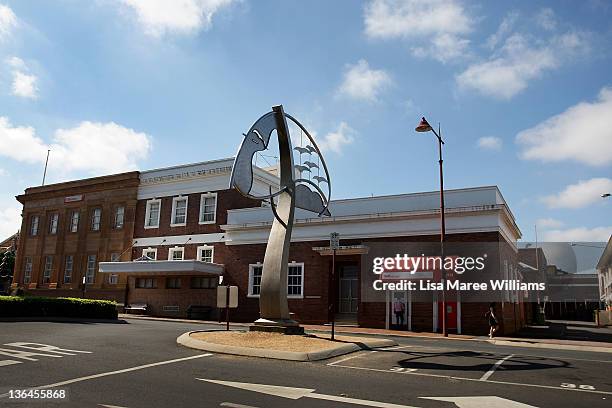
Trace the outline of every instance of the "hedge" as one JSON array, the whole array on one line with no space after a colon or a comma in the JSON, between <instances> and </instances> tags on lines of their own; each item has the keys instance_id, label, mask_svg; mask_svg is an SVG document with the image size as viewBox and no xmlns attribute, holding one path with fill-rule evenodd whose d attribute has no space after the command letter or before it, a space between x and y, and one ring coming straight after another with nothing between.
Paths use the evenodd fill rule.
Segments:
<instances>
[{"instance_id":1,"label":"hedge","mask_svg":"<svg viewBox=\"0 0 612 408\"><path fill-rule=\"evenodd\" d=\"M113 301L88 299L74 298L59 298L27 296L26 297L12 296L0 296L0 317L65 317L88 318L117 319L117 313L116 303Z\"/></svg>"}]
</instances>

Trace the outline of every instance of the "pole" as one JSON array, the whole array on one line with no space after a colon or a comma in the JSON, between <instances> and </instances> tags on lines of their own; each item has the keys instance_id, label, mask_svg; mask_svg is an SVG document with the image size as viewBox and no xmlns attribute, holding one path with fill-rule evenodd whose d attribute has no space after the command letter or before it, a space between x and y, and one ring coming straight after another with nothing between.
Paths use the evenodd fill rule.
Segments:
<instances>
[{"instance_id":1,"label":"pole","mask_svg":"<svg viewBox=\"0 0 612 408\"><path fill-rule=\"evenodd\" d=\"M442 306L443 310L442 314L442 332L444 337L448 337L447 326L446 289L445 291L446 281L446 271L444 267L445 262L444 253L445 231L445 206L443 180L443 167L442 146L444 143L440 135L440 127L439 127L437 136L438 140L439 154L439 166L440 188L440 242L442 266L441 270L442 274Z\"/></svg>"},{"instance_id":2,"label":"pole","mask_svg":"<svg viewBox=\"0 0 612 408\"><path fill-rule=\"evenodd\" d=\"M332 255L332 302L331 307L332 319L332 323L331 340L334 341L335 337L335 302L337 289L335 283L335 264L336 250L334 247Z\"/></svg>"},{"instance_id":3,"label":"pole","mask_svg":"<svg viewBox=\"0 0 612 408\"><path fill-rule=\"evenodd\" d=\"M48 149L47 154L44 171L42 182L42 186L44 186L46 177L48 162L49 157L50 149Z\"/></svg>"},{"instance_id":4,"label":"pole","mask_svg":"<svg viewBox=\"0 0 612 408\"><path fill-rule=\"evenodd\" d=\"M229 316L229 303L230 291L230 287L229 285L230 284L226 285L226 331L229 331L229 321L230 323Z\"/></svg>"}]
</instances>

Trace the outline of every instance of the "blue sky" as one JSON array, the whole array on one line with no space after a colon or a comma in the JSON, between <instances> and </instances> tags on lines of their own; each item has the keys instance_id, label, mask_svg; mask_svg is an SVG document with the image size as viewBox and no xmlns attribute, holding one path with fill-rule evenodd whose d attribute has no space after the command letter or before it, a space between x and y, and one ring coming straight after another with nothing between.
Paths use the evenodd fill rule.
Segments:
<instances>
[{"instance_id":1,"label":"blue sky","mask_svg":"<svg viewBox=\"0 0 612 408\"><path fill-rule=\"evenodd\" d=\"M498 184L527 240L533 239L536 222L541 240L606 240L612 232L611 201L599 196L612 190L612 4L602 1L513 1L499 2L446 0L306 1L159 0L21 1L0 0L0 234L7 235L18 228L20 208L13 196L41 182L47 146L52 148L47 181L52 182L135 169L146 169L232 156L251 122L280 102L313 132L324 149L334 182L334 198L435 190L438 186L435 139L431 134L416 134L413 129L423 114L434 124L441 122L445 145L445 184L449 189Z\"/></svg>"}]
</instances>

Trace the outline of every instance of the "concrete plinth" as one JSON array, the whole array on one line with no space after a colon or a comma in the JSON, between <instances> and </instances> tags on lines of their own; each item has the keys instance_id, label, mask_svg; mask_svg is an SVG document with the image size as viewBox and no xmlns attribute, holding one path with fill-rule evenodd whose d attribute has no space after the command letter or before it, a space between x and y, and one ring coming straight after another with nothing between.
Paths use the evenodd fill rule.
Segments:
<instances>
[{"instance_id":1,"label":"concrete plinth","mask_svg":"<svg viewBox=\"0 0 612 408\"><path fill-rule=\"evenodd\" d=\"M257 320L249 327L249 331L269 332L274 333L278 333L290 335L304 335L304 330L296 321L289 319L272 320L263 318Z\"/></svg>"}]
</instances>

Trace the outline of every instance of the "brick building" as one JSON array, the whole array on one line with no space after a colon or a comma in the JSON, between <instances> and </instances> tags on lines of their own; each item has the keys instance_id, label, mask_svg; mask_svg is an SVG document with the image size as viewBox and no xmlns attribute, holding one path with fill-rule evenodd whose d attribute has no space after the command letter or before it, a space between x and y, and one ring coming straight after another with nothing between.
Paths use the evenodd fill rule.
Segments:
<instances>
[{"instance_id":1,"label":"brick building","mask_svg":"<svg viewBox=\"0 0 612 408\"><path fill-rule=\"evenodd\" d=\"M67 254L75 254L74 271L89 271L87 260L94 254L99 265L94 272L93 282L87 289L87 296L115 299L122 303L147 305L147 314L184 317L196 306L209 309L211 318L216 317L216 287L221 280L239 287L239 308L232 312L233 320L249 322L258 318L258 292L265 247L272 222L272 213L265 203L246 198L228 188L233 158L79 181L29 189L19 199L24 205L23 235L32 227L33 217L37 215L41 236L28 234L18 257L15 283L27 287L29 292L61 295L80 289L75 284L62 282ZM304 323L327 323L330 319L328 304L334 298L340 320L369 327L394 327L412 330L435 331L440 329L441 305L436 292L414 297L408 291L383 293L383 298L365 300L363 287L370 285L367 255L390 245L415 243L437 247L439 228L438 192L427 192L331 201L330 209L333 217L319 218L314 214L297 209L290 251L288 288L289 306L296 319ZM516 240L521 236L511 212L496 186L446 191L447 239L449 243L487 243L492 264L501 266L492 273L505 278L518 277ZM449 329L465 333L483 333L488 330L484 316L489 301L448 292ZM494 299L504 332L509 333L523 326L525 312L518 292L507 290ZM96 208L102 208L102 226L97 234L86 227L74 236L69 232L72 207L78 207L82 218L92 220ZM273 172L254 168L254 189L262 195L279 182ZM336 257L336 284L332 287L329 233L340 232L342 246ZM112 228L115 208L125 205L125 225L119 233ZM396 300L405 304L403 325L395 326L391 305ZM60 232L49 234L47 230L54 224ZM47 269L49 255L55 261Z\"/></svg>"}]
</instances>

